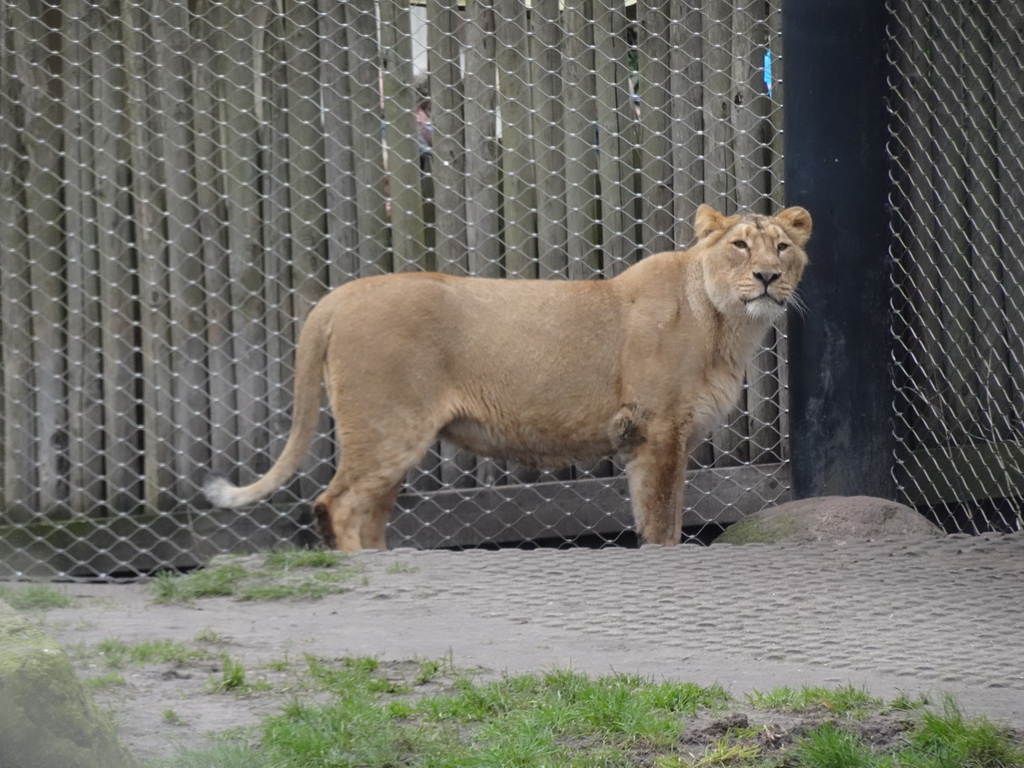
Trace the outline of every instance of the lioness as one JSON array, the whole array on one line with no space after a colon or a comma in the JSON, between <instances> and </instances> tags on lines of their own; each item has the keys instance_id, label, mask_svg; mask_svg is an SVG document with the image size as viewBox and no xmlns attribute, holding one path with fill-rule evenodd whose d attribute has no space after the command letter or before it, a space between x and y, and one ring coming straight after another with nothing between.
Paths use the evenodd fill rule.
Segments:
<instances>
[{"instance_id":1,"label":"lioness","mask_svg":"<svg viewBox=\"0 0 1024 768\"><path fill-rule=\"evenodd\" d=\"M264 477L240 489L219 475L207 478L204 493L215 506L240 507L270 494L296 471L310 444L318 420L320 381L325 380L343 458L330 484L315 502L314 509L325 542L346 551L385 547L385 527L401 483L439 435L476 454L551 467L618 453L625 459L635 525L642 542L673 546L681 540L683 483L689 449L728 412L739 396L746 367L768 328L790 302L808 259L803 249L812 231L811 215L803 208L791 206L774 217L747 215L726 216L705 205L695 215L696 244L690 250L652 255L610 280L581 281L481 279L426 273L378 276L353 281L329 293L309 314L297 348L293 425L283 453Z\"/></svg>"}]
</instances>

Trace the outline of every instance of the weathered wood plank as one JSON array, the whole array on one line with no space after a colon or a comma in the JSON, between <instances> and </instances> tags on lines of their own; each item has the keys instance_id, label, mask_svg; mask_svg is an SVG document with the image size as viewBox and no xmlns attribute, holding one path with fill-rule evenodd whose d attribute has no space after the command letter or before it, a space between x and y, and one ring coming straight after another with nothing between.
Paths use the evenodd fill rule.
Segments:
<instances>
[{"instance_id":1,"label":"weathered wood plank","mask_svg":"<svg viewBox=\"0 0 1024 768\"><path fill-rule=\"evenodd\" d=\"M149 25L150 18L144 9L126 3L121 7L122 39L124 44L127 98L126 107L132 174L134 244L138 256L143 435L143 502L155 510L172 501L165 491L173 483L171 440L163 419L173 413L172 378L167 362L165 341L170 335L169 285L168 280L165 180L162 171L157 137L166 131L165 116L155 111L153 102L154 78L158 76L153 65L152 32Z\"/></svg>"},{"instance_id":2,"label":"weathered wood plank","mask_svg":"<svg viewBox=\"0 0 1024 768\"><path fill-rule=\"evenodd\" d=\"M395 272L432 269L425 242L420 148L417 139L418 129L415 116L417 97L413 81L411 29L409 0L383 0L380 4L381 44L383 55L383 77L382 84L387 152L387 167L390 193L391 232Z\"/></svg>"},{"instance_id":3,"label":"weathered wood plank","mask_svg":"<svg viewBox=\"0 0 1024 768\"><path fill-rule=\"evenodd\" d=\"M735 209L735 183L731 126L732 104L731 53L733 4L727 0L710 0L704 5L703 32L703 91L702 98L704 129L704 201L724 213L733 213Z\"/></svg>"},{"instance_id":4,"label":"weathered wood plank","mask_svg":"<svg viewBox=\"0 0 1024 768\"><path fill-rule=\"evenodd\" d=\"M31 379L33 390L34 428L18 437L19 449L33 456L36 467L38 513L65 517L67 493L67 449L66 364L64 359L66 310L64 304L66 292L63 246L61 190L63 186L59 125L61 114L55 56L49 45L53 40L49 31L60 23L53 8L37 0L27 0L14 8L13 41L16 75L22 85L20 100L25 119L21 135L25 153L23 225L28 236L26 246L29 265L28 303L31 308Z\"/></svg>"},{"instance_id":5,"label":"weathered wood plank","mask_svg":"<svg viewBox=\"0 0 1024 768\"><path fill-rule=\"evenodd\" d=\"M319 85L322 91L326 206L326 220L329 286L335 286L359 273L358 253L360 236L357 226L358 212L356 201L356 166L361 161L354 153L352 90L352 72L359 64L350 54L351 31L347 17L349 5L331 0L317 0L321 28Z\"/></svg>"},{"instance_id":6,"label":"weathered wood plank","mask_svg":"<svg viewBox=\"0 0 1024 768\"><path fill-rule=\"evenodd\" d=\"M152 99L158 124L155 144L162 164L162 178L165 186L167 282L169 309L169 348L162 351L160 363L165 366L170 380L171 412L159 414L157 438L172 450L170 484L163 487L173 499L188 498L194 491L193 478L209 466L209 431L203 390L207 376L204 365L205 344L203 338L205 296L202 288L203 266L200 256L201 238L195 225L197 221L195 167L191 123L191 58L193 46L189 33L187 7L171 0L160 0L152 5L150 22L153 44Z\"/></svg>"},{"instance_id":7,"label":"weathered wood plank","mask_svg":"<svg viewBox=\"0 0 1024 768\"><path fill-rule=\"evenodd\" d=\"M642 228L641 248L645 256L674 249L674 198L678 191L673 189L674 178L671 122L673 97L671 68L670 19L672 0L641 0L637 5L638 49L640 58L639 66L638 107L640 114L640 176Z\"/></svg>"},{"instance_id":8,"label":"weathered wood plank","mask_svg":"<svg viewBox=\"0 0 1024 768\"><path fill-rule=\"evenodd\" d=\"M594 37L596 52L599 170L600 174L603 272L607 277L619 274L631 265L637 256L635 227L637 198L633 190L632 146L636 140L636 121L634 104L629 89L629 72L626 61L625 33L626 21L623 7L612 0L593 0L595 23Z\"/></svg>"},{"instance_id":9,"label":"weathered wood plank","mask_svg":"<svg viewBox=\"0 0 1024 768\"><path fill-rule=\"evenodd\" d=\"M207 384L197 397L206 401L201 410L209 421L211 458L210 465L217 472L226 473L233 469L238 454L233 450L238 428L235 412L234 342L228 289L230 280L226 267L227 251L226 206L220 141L218 75L223 73L222 49L226 44L221 24L225 21L223 7L201 0L191 21L192 36L207 43L195 46L192 90L193 147L196 183L197 229L201 241L197 256L201 260L203 273L205 365L208 372Z\"/></svg>"},{"instance_id":10,"label":"weathered wood plank","mask_svg":"<svg viewBox=\"0 0 1024 768\"><path fill-rule=\"evenodd\" d=\"M563 29L560 10L560 0L539 0L533 3L530 15L530 52L531 80L535 85L534 104L535 112L533 156L536 162L537 206L537 251L541 278L563 278L567 276L566 185L565 171L567 162L564 141L562 90L564 86L562 52Z\"/></svg>"},{"instance_id":11,"label":"weathered wood plank","mask_svg":"<svg viewBox=\"0 0 1024 768\"><path fill-rule=\"evenodd\" d=\"M383 113L380 77L382 64L379 46L375 0L350 0L346 5L346 19L349 25L349 56L354 65L350 72L349 90L351 95L353 152L357 160L355 167L356 199L358 212L357 229L360 234L360 276L391 272L392 262L388 246L388 220L385 197L385 165L382 132Z\"/></svg>"},{"instance_id":12,"label":"weathered wood plank","mask_svg":"<svg viewBox=\"0 0 1024 768\"><path fill-rule=\"evenodd\" d=\"M467 274L470 268L467 251L466 196L466 127L464 113L465 100L460 65L461 46L459 38L461 22L457 0L429 0L427 4L430 117L432 126L430 150L432 155L431 171L434 184L433 195L435 215L437 270L456 274Z\"/></svg>"},{"instance_id":13,"label":"weathered wood plank","mask_svg":"<svg viewBox=\"0 0 1024 768\"><path fill-rule=\"evenodd\" d=\"M469 273L476 276L497 277L501 275L501 256L502 252L499 214L500 150L497 137L497 110L498 96L495 57L496 49L494 0L467 0L465 34L465 100L466 141L467 247L469 254Z\"/></svg>"},{"instance_id":14,"label":"weathered wood plank","mask_svg":"<svg viewBox=\"0 0 1024 768\"><path fill-rule=\"evenodd\" d=\"M593 11L592 0L567 0L562 15L565 32L563 40L563 98L565 106L564 125L568 275L571 279L590 279L600 272L601 262L599 247L599 199L597 164L597 122Z\"/></svg>"},{"instance_id":15,"label":"weathered wood plank","mask_svg":"<svg viewBox=\"0 0 1024 768\"><path fill-rule=\"evenodd\" d=\"M19 79L17 59L22 53L9 46L0 46L0 144L4 149L0 154L0 213L0 247L6 255L0 266L0 322L4 331L0 336L0 382L0 403L3 409L2 456L3 497L0 518L9 523L22 524L32 519L37 512L38 502L36 467L30 447L31 436L35 428L33 411L31 310L25 299L31 280L26 234L23 225L24 209L15 202L23 199L25 150L22 140L23 124L17 106L21 101L25 84ZM0 10L0 25L10 31L23 16L6 3Z\"/></svg>"},{"instance_id":16,"label":"weathered wood plank","mask_svg":"<svg viewBox=\"0 0 1024 768\"><path fill-rule=\"evenodd\" d=\"M69 499L68 503L73 516L89 514L104 499L102 337L100 291L100 256L97 246L97 198L94 183L96 117L91 96L92 60L97 43L94 29L101 25L101 9L78 0L72 0L66 6L66 30L64 82L65 208L68 308Z\"/></svg>"},{"instance_id":17,"label":"weathered wood plank","mask_svg":"<svg viewBox=\"0 0 1024 768\"><path fill-rule=\"evenodd\" d=\"M696 210L703 201L704 168L703 163L703 90L701 86L703 74L701 37L703 28L703 15L700 8L682 0L672 0L669 6L670 20L669 34L670 54L671 134L673 181L674 248L685 248L693 239L692 224Z\"/></svg>"},{"instance_id":18,"label":"weathered wood plank","mask_svg":"<svg viewBox=\"0 0 1024 768\"><path fill-rule=\"evenodd\" d=\"M249 16L253 6L249 0L230 0L223 5L226 12L218 17L224 30L222 54L215 61L219 77L218 103L219 133L222 154L227 243L225 264L233 350L232 367L227 373L235 389L237 431L233 432L238 465L246 467L245 483L258 472L265 437L263 430L268 418L266 403L266 380L257 374L266 367L266 331L259 321L263 313L262 289L266 280L263 270L259 186L260 174L256 88L257 76L252 47L253 28ZM291 233L297 239L302 233Z\"/></svg>"},{"instance_id":19,"label":"weathered wood plank","mask_svg":"<svg viewBox=\"0 0 1024 768\"><path fill-rule=\"evenodd\" d=\"M500 103L504 221L505 268L508 277L534 278L538 276L536 228L537 224L537 171L534 154L534 144L529 138L536 130L533 114L534 87L530 80L529 43L527 32L527 10L525 0L495 0L494 8L498 21L495 32L497 44L495 52Z\"/></svg>"},{"instance_id":20,"label":"weathered wood plank","mask_svg":"<svg viewBox=\"0 0 1024 768\"><path fill-rule=\"evenodd\" d=\"M121 513L134 511L142 498L141 426L137 418L139 402L136 396L138 361L135 338L139 308L135 286L137 263L136 252L131 248L132 234L129 131L126 107L126 82L122 47L104 42L121 40L121 21L118 15L105 10L97 34L98 45L91 63L93 76L91 93L96 107L96 125L100 127L95 136L95 192L97 199L98 252L100 256L100 301L102 308L102 350L106 499L105 510Z\"/></svg>"}]
</instances>

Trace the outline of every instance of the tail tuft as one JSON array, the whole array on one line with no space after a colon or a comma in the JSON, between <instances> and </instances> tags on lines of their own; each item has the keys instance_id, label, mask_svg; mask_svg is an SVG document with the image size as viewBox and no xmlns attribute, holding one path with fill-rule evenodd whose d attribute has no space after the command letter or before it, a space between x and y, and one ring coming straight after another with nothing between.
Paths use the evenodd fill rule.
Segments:
<instances>
[{"instance_id":1,"label":"tail tuft","mask_svg":"<svg viewBox=\"0 0 1024 768\"><path fill-rule=\"evenodd\" d=\"M230 508L241 506L245 502L236 499L238 488L225 476L211 472L205 479L203 486L204 495L216 507Z\"/></svg>"}]
</instances>

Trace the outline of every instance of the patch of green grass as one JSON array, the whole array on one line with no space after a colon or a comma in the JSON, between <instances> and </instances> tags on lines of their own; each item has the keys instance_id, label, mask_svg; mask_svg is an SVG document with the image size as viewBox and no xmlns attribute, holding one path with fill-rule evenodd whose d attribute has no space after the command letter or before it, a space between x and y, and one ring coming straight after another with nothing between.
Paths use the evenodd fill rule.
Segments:
<instances>
[{"instance_id":1,"label":"patch of green grass","mask_svg":"<svg viewBox=\"0 0 1024 768\"><path fill-rule=\"evenodd\" d=\"M825 723L812 731L797 745L795 754L796 764L803 768L870 768L877 765L877 759L858 737L847 731L838 728L831 723Z\"/></svg>"},{"instance_id":2,"label":"patch of green grass","mask_svg":"<svg viewBox=\"0 0 1024 768\"><path fill-rule=\"evenodd\" d=\"M183 749L174 757L149 763L147 768L275 768L269 759L260 752L243 743L225 742L211 747Z\"/></svg>"},{"instance_id":3,"label":"patch of green grass","mask_svg":"<svg viewBox=\"0 0 1024 768\"><path fill-rule=\"evenodd\" d=\"M115 672L105 674L92 677L83 678L82 682L85 687L93 690L122 686L127 685L127 681L123 675Z\"/></svg>"},{"instance_id":4,"label":"patch of green grass","mask_svg":"<svg viewBox=\"0 0 1024 768\"><path fill-rule=\"evenodd\" d=\"M183 575L166 572L159 573L151 583L151 587L156 596L156 602L162 603L173 602L190 602L198 598L225 596L234 596L240 582L246 578L248 571L239 563L221 563Z\"/></svg>"},{"instance_id":5,"label":"patch of green grass","mask_svg":"<svg viewBox=\"0 0 1024 768\"><path fill-rule=\"evenodd\" d=\"M270 684L262 680L253 681L249 679L247 672L242 662L225 655L222 660L220 678L211 678L209 685L210 690L219 693L225 693L230 692L242 694L251 694L271 689Z\"/></svg>"},{"instance_id":6,"label":"patch of green grass","mask_svg":"<svg viewBox=\"0 0 1024 768\"><path fill-rule=\"evenodd\" d=\"M833 689L807 686L797 689L782 687L766 692L755 691L747 696L748 702L755 708L765 710L783 710L795 712L802 712L814 709L822 709L841 717L846 716L860 717L881 706L882 700L871 696L863 689L848 685L838 687Z\"/></svg>"},{"instance_id":7,"label":"patch of green grass","mask_svg":"<svg viewBox=\"0 0 1024 768\"><path fill-rule=\"evenodd\" d=\"M208 628L202 630L195 636L194 640L198 643L209 645L223 645L228 643L228 639L213 630Z\"/></svg>"},{"instance_id":8,"label":"patch of green grass","mask_svg":"<svg viewBox=\"0 0 1024 768\"><path fill-rule=\"evenodd\" d=\"M454 768L625 768L644 764L656 768L919 768L1024 768L1023 746L985 720L968 720L951 701L942 710L913 713L919 724L908 728L904 741L875 748L860 735L874 732L859 720L837 718L836 712L859 713L875 705L874 714L882 710L879 701L854 688L775 691L754 698L779 709L804 712L799 721L815 725L794 744L774 745L761 739L763 725L735 727L696 743L682 740L688 719L696 714L717 716L735 704L721 687L656 682L629 674L594 679L570 670L507 677L483 684L453 672L450 660L395 666L368 656L336 661L307 657L307 680L313 691L331 693L326 705L296 700L279 713L263 720L258 746L254 745L245 768L317 768L327 766ZM449 693L419 697L409 695L416 681L443 672L456 678ZM240 753L227 751L196 762L167 763L172 768L236 768ZM398 668L409 678L405 682L388 679ZM244 684L244 671L236 673L231 688Z\"/></svg>"},{"instance_id":9,"label":"patch of green grass","mask_svg":"<svg viewBox=\"0 0 1024 768\"><path fill-rule=\"evenodd\" d=\"M912 733L906 753L908 758L905 765L941 768L956 766L968 766L972 768L1016 768L1024 765L1024 745L1012 741L1006 732L985 719L967 719L953 698L945 698L941 709L924 712L922 725Z\"/></svg>"},{"instance_id":10,"label":"patch of green grass","mask_svg":"<svg viewBox=\"0 0 1024 768\"><path fill-rule=\"evenodd\" d=\"M185 665L209 658L209 654L180 642L169 640L146 641L135 644L131 644L115 639L108 639L99 643L93 649L80 652L84 655L98 655L108 669L122 669L131 665L142 665L172 662Z\"/></svg>"},{"instance_id":11,"label":"patch of green grass","mask_svg":"<svg viewBox=\"0 0 1024 768\"><path fill-rule=\"evenodd\" d=\"M0 598L8 603L16 610L42 610L74 606L75 600L64 593L44 584L30 584L14 588L0 586Z\"/></svg>"},{"instance_id":12,"label":"patch of green grass","mask_svg":"<svg viewBox=\"0 0 1024 768\"><path fill-rule=\"evenodd\" d=\"M287 548L263 554L262 559L244 558L216 562L204 568L185 575L162 573L153 580L151 587L157 603L190 602L200 598L223 596L242 601L262 601L287 599L304 600L317 600L329 595L347 591L364 571L363 567L350 556L333 550L306 550L295 548Z\"/></svg>"},{"instance_id":13,"label":"patch of green grass","mask_svg":"<svg viewBox=\"0 0 1024 768\"><path fill-rule=\"evenodd\" d=\"M265 557L265 566L273 570L285 571L297 568L332 568L342 565L350 556L335 550L315 549L304 549L287 547L268 553Z\"/></svg>"},{"instance_id":14,"label":"patch of green grass","mask_svg":"<svg viewBox=\"0 0 1024 768\"><path fill-rule=\"evenodd\" d=\"M386 568L386 573L391 574L408 574L420 571L418 567L412 566L399 562L395 562Z\"/></svg>"},{"instance_id":15,"label":"patch of green grass","mask_svg":"<svg viewBox=\"0 0 1024 768\"><path fill-rule=\"evenodd\" d=\"M176 710L169 708L163 711L161 715L163 721L172 725L183 725L187 722Z\"/></svg>"}]
</instances>

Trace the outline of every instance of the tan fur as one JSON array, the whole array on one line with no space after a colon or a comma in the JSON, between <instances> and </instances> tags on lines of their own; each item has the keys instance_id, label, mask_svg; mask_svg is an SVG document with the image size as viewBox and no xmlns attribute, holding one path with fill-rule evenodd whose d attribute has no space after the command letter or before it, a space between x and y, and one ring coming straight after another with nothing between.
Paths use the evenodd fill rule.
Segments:
<instances>
[{"instance_id":1,"label":"tan fur","mask_svg":"<svg viewBox=\"0 0 1024 768\"><path fill-rule=\"evenodd\" d=\"M207 479L206 494L215 505L233 507L249 504L269 494L294 473L307 451L317 424L320 381L325 380L343 457L336 475L314 505L325 541L341 549L384 548L386 522L402 480L439 435L474 453L552 468L619 452L625 459L636 527L643 542L668 545L680 542L683 480L688 450L733 407L741 389L744 370L771 323L791 299L807 261L803 248L813 227L807 210L790 207L774 217L724 215L702 205L694 218L698 241L690 250L652 255L609 281L486 280L421 272L356 279L327 295L308 316L297 350L293 427L283 453L263 479L239 489L220 476Z\"/></svg>"}]
</instances>

